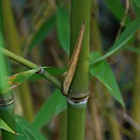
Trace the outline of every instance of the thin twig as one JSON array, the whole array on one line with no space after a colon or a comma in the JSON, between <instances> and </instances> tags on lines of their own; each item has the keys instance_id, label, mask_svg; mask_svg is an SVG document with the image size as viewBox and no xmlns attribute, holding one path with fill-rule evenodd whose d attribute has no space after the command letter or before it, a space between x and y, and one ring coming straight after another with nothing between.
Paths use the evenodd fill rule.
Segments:
<instances>
[{"instance_id":1,"label":"thin twig","mask_svg":"<svg viewBox=\"0 0 140 140\"><path fill-rule=\"evenodd\" d=\"M129 124L135 128L135 129L140 130L140 125L131 117L127 114L126 115L123 111L119 110L117 114L122 117L124 118L122 119L125 119Z\"/></svg>"},{"instance_id":2,"label":"thin twig","mask_svg":"<svg viewBox=\"0 0 140 140\"><path fill-rule=\"evenodd\" d=\"M120 24L120 28L119 29L116 37L115 42L117 41L123 28L124 27L126 18L128 13L129 7L129 0L124 0L125 2L125 11L124 15Z\"/></svg>"}]
</instances>

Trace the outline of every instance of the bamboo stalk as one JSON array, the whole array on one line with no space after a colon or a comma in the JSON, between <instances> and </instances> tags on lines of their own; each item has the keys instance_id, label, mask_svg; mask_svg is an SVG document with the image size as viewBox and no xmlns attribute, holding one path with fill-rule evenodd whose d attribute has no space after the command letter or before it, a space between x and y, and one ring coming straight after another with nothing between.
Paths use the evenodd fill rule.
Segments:
<instances>
[{"instance_id":1,"label":"bamboo stalk","mask_svg":"<svg viewBox=\"0 0 140 140\"><path fill-rule=\"evenodd\" d=\"M21 50L20 45L21 47L21 42L19 33L18 32L15 24L13 15L12 8L10 1L11 0L4 0L3 2L2 0L3 11L5 28L6 32L6 37L7 45L8 45L10 50L11 50L15 53L21 56L22 56ZM34 112L33 106L32 99L29 87L27 82L18 87L18 92L20 92L20 95L19 93L22 108L24 116L25 116L28 121L32 121L33 120Z\"/></svg>"},{"instance_id":2,"label":"bamboo stalk","mask_svg":"<svg viewBox=\"0 0 140 140\"><path fill-rule=\"evenodd\" d=\"M70 55L72 56L74 49L80 30L80 29L81 26L84 20L85 24L85 30L82 43L82 47L79 58L78 62L74 76L73 81L72 81L68 95L68 103L67 101L68 107L68 115L67 134L67 140L84 140L85 119L86 115L86 109L87 99L84 99L84 101L80 101L81 98L85 98L89 93L89 59L88 61L89 53L89 38L90 14L90 9L91 1L89 0L71 0L71 32L70 39ZM73 98L79 101L77 102L79 103L74 103Z\"/></svg>"},{"instance_id":3,"label":"bamboo stalk","mask_svg":"<svg viewBox=\"0 0 140 140\"><path fill-rule=\"evenodd\" d=\"M100 98L98 98L97 84L96 84L97 82L95 78L93 76L91 79L91 95L89 101L89 108L91 116L92 124L94 125L93 134L93 138L96 140L102 140L103 138L103 136L101 124L101 120L98 118L100 117L98 112L99 112L98 108L98 104L95 103L95 100L100 100ZM102 43L100 35L100 31L98 25L96 16L98 15L98 8L94 0L92 0L91 14L90 31L90 36L91 50L96 51L100 51L98 52L102 53Z\"/></svg>"},{"instance_id":4,"label":"bamboo stalk","mask_svg":"<svg viewBox=\"0 0 140 140\"><path fill-rule=\"evenodd\" d=\"M73 104L68 103L68 121L67 123L68 127L67 136L67 140L84 140L85 123L86 111L86 104L87 103L83 104L80 108L79 105Z\"/></svg>"},{"instance_id":5,"label":"bamboo stalk","mask_svg":"<svg viewBox=\"0 0 140 140\"><path fill-rule=\"evenodd\" d=\"M11 93L6 93L3 97L1 94L0 99L0 118L2 118L12 129L16 131L15 127L15 123L14 108L14 97L12 93L10 92ZM16 140L16 135L15 135L4 130L0 130L2 131L2 140Z\"/></svg>"},{"instance_id":6,"label":"bamboo stalk","mask_svg":"<svg viewBox=\"0 0 140 140\"><path fill-rule=\"evenodd\" d=\"M140 86L139 88L140 80L140 56L138 55L136 55L135 58L135 69L133 70L135 70L134 74L135 72L134 79L133 97L132 100L133 100L132 113L133 118L139 125L140 123L140 109L139 111L140 103ZM134 128L134 136L136 140L139 140L140 138L140 131ZM139 41L140 41L139 37L140 33L140 30L139 30L136 35L136 44L138 48L140 45Z\"/></svg>"},{"instance_id":7,"label":"bamboo stalk","mask_svg":"<svg viewBox=\"0 0 140 140\"><path fill-rule=\"evenodd\" d=\"M93 130L92 135L93 133L93 139L97 140L101 140L103 139L103 135L102 131L101 122L99 114L99 109L98 111L99 107L98 109L99 104L95 101L97 100L101 100L98 96L97 86L96 82L97 83L96 79L93 77L92 76L91 81L90 88L91 92L88 104L89 109L91 117L92 124L94 129Z\"/></svg>"},{"instance_id":8,"label":"bamboo stalk","mask_svg":"<svg viewBox=\"0 0 140 140\"><path fill-rule=\"evenodd\" d=\"M12 92L10 92L3 95L0 95L0 116L14 131L15 129L15 124L14 109L14 97ZM2 40L1 38L1 44L2 44L4 45L0 47L0 48L5 46L4 34L4 30L3 15L2 0L0 0L0 30L2 34L3 38ZM4 130L1 130L2 134L2 139L5 140L16 140L16 136ZM7 72L4 73L7 74ZM5 74L4 76L6 76ZM6 68L6 65L5 66Z\"/></svg>"}]
</instances>

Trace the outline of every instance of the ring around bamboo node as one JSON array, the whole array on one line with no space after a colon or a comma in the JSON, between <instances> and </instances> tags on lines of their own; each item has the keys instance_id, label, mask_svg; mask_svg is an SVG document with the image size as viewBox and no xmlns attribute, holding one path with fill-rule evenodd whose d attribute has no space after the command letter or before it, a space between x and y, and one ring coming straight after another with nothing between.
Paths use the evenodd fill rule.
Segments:
<instances>
[{"instance_id":1,"label":"ring around bamboo node","mask_svg":"<svg viewBox=\"0 0 140 140\"><path fill-rule=\"evenodd\" d=\"M40 68L38 72L36 73L40 74L43 74L44 70L44 68L40 66L39 65Z\"/></svg>"},{"instance_id":2,"label":"ring around bamboo node","mask_svg":"<svg viewBox=\"0 0 140 140\"><path fill-rule=\"evenodd\" d=\"M3 106L7 106L13 104L15 101L13 96L9 97L8 99L4 98L5 99L0 98L0 107Z\"/></svg>"},{"instance_id":3,"label":"ring around bamboo node","mask_svg":"<svg viewBox=\"0 0 140 140\"><path fill-rule=\"evenodd\" d=\"M89 96L85 96L87 97L80 99L76 99L70 98L68 95L67 97L67 102L73 106L76 107L81 108L86 107L86 106Z\"/></svg>"}]
</instances>

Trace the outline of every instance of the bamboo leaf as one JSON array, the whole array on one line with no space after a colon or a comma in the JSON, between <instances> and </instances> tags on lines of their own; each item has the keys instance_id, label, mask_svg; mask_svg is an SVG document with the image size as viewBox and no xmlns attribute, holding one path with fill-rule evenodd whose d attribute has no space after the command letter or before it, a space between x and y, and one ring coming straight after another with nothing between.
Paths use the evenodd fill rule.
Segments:
<instances>
[{"instance_id":1,"label":"bamboo leaf","mask_svg":"<svg viewBox=\"0 0 140 140\"><path fill-rule=\"evenodd\" d=\"M140 28L140 19L133 21L124 31L120 36L119 38L114 44L111 48L110 51L98 59L94 61L91 62L90 65L94 64L105 59L118 51L123 48L123 47L133 36Z\"/></svg>"},{"instance_id":2,"label":"bamboo leaf","mask_svg":"<svg viewBox=\"0 0 140 140\"><path fill-rule=\"evenodd\" d=\"M140 49L136 47L131 46L127 46L123 49L125 49L129 51L133 52L139 55L140 55Z\"/></svg>"},{"instance_id":3,"label":"bamboo leaf","mask_svg":"<svg viewBox=\"0 0 140 140\"><path fill-rule=\"evenodd\" d=\"M34 47L40 43L41 43L41 41L47 37L47 36L52 30L55 26L55 16L52 16L51 18L44 23L35 35L33 40L32 41L29 46L29 50L31 51Z\"/></svg>"},{"instance_id":4,"label":"bamboo leaf","mask_svg":"<svg viewBox=\"0 0 140 140\"><path fill-rule=\"evenodd\" d=\"M139 8L140 6L140 0L133 0L136 4Z\"/></svg>"},{"instance_id":5,"label":"bamboo leaf","mask_svg":"<svg viewBox=\"0 0 140 140\"><path fill-rule=\"evenodd\" d=\"M6 80L7 84L5 85L9 85L4 87L6 88L3 88L3 91L2 89L1 94L6 92L18 86L27 80L33 75L37 72L41 71L40 70L40 68L35 68L37 69L34 69L26 71L19 73L13 75L8 77Z\"/></svg>"},{"instance_id":6,"label":"bamboo leaf","mask_svg":"<svg viewBox=\"0 0 140 140\"><path fill-rule=\"evenodd\" d=\"M81 49L83 37L85 28L85 23L83 23L79 34L78 39L76 43L76 45L74 49L73 54L72 54L69 66L67 74L64 81L63 88L63 94L66 95L68 94L69 88L73 79L74 75L77 65Z\"/></svg>"},{"instance_id":7,"label":"bamboo leaf","mask_svg":"<svg viewBox=\"0 0 140 140\"><path fill-rule=\"evenodd\" d=\"M33 124L38 130L42 128L45 124L49 122L50 120L51 119L57 115L65 109L66 109L66 101L65 97L61 94L59 90L55 90L53 94L51 95L49 99L46 100L46 101L36 115L34 120L33 123Z\"/></svg>"},{"instance_id":8,"label":"bamboo leaf","mask_svg":"<svg viewBox=\"0 0 140 140\"><path fill-rule=\"evenodd\" d=\"M135 0L133 0L133 7L135 11L136 15L136 17L140 17L140 5L135 2Z\"/></svg>"},{"instance_id":9,"label":"bamboo leaf","mask_svg":"<svg viewBox=\"0 0 140 140\"><path fill-rule=\"evenodd\" d=\"M115 16L119 21L121 21L125 13L125 9L119 0L114 0L112 3L112 0L105 0L105 2L106 2L108 7L110 10ZM127 15L126 20L125 24L126 22L127 26L131 21L131 20Z\"/></svg>"},{"instance_id":10,"label":"bamboo leaf","mask_svg":"<svg viewBox=\"0 0 140 140\"><path fill-rule=\"evenodd\" d=\"M12 130L0 117L0 129L2 129L14 134L16 134L14 130Z\"/></svg>"},{"instance_id":11,"label":"bamboo leaf","mask_svg":"<svg viewBox=\"0 0 140 140\"><path fill-rule=\"evenodd\" d=\"M37 130L33 125L26 121L23 117L19 116L16 116L16 125L18 133L22 134L18 136L17 139L20 140L46 140L46 138L38 131Z\"/></svg>"},{"instance_id":12,"label":"bamboo leaf","mask_svg":"<svg viewBox=\"0 0 140 140\"><path fill-rule=\"evenodd\" d=\"M111 69L105 60L103 61L102 61L94 65L90 66L90 71L93 76L94 76L104 84L107 88L110 94L112 94L113 97L124 107L125 107L123 99L119 88L114 75ZM96 60L96 59L100 58L101 55L97 52L96 52L92 54L90 59L92 60Z\"/></svg>"},{"instance_id":13,"label":"bamboo leaf","mask_svg":"<svg viewBox=\"0 0 140 140\"><path fill-rule=\"evenodd\" d=\"M59 41L62 48L68 53L69 53L70 41L70 30L69 19L69 15L66 9L64 8L66 7L59 7L57 13L56 19L57 31Z\"/></svg>"}]
</instances>

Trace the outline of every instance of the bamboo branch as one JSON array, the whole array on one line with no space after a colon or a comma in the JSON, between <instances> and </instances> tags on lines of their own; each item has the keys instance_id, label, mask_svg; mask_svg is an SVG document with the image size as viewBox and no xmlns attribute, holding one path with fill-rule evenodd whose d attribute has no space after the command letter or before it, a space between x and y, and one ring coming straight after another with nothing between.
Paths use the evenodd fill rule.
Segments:
<instances>
[{"instance_id":1,"label":"bamboo branch","mask_svg":"<svg viewBox=\"0 0 140 140\"><path fill-rule=\"evenodd\" d=\"M10 51L5 49L0 49L0 51L2 51L4 55L5 55L11 59L27 67L31 69L33 69L37 67L38 67L38 65L22 57L17 55ZM62 91L62 83L52 75L48 72L46 71L42 72L44 73L40 73L40 75L50 82L50 83L56 87L60 90Z\"/></svg>"}]
</instances>

